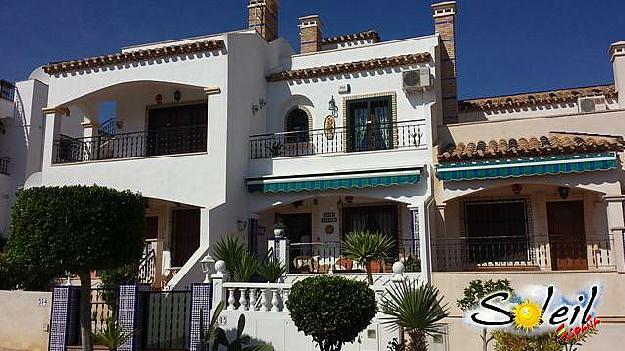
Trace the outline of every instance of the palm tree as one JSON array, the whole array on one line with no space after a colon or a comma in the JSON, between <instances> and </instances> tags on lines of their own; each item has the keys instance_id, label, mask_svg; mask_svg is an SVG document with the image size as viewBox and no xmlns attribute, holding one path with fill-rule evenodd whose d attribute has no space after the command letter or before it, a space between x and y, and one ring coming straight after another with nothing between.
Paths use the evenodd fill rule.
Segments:
<instances>
[{"instance_id":1,"label":"palm tree","mask_svg":"<svg viewBox=\"0 0 625 351\"><path fill-rule=\"evenodd\" d=\"M361 265L365 266L369 285L373 285L373 281L371 269L371 263L374 261L382 262L388 255L394 244L393 240L388 235L381 233L375 233L367 231L360 231L349 234L343 243L345 256L357 262Z\"/></svg>"},{"instance_id":2,"label":"palm tree","mask_svg":"<svg viewBox=\"0 0 625 351\"><path fill-rule=\"evenodd\" d=\"M444 297L439 297L439 290L431 285L427 284L417 286L416 281L408 282L405 281L394 285L382 299L382 310L386 315L383 319L383 323L389 325L391 330L397 330L402 329L409 335L410 343L408 350L415 351L427 351L427 346L426 336L441 333L441 329L444 324L440 322L448 316L447 306L441 304Z\"/></svg>"}]
</instances>

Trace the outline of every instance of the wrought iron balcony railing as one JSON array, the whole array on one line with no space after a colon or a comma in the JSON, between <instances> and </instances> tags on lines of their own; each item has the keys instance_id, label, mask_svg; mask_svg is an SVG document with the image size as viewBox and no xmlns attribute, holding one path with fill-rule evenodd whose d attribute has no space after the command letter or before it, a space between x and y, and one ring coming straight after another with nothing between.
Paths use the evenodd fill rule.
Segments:
<instances>
[{"instance_id":1,"label":"wrought iron balcony railing","mask_svg":"<svg viewBox=\"0 0 625 351\"><path fill-rule=\"evenodd\" d=\"M207 125L202 125L143 131L130 133L108 134L85 138L73 138L62 135L60 139L54 142L53 163L57 164L112 159L159 156L203 152L207 151Z\"/></svg>"},{"instance_id":2,"label":"wrought iron balcony railing","mask_svg":"<svg viewBox=\"0 0 625 351\"><path fill-rule=\"evenodd\" d=\"M432 240L431 244L435 271L469 271L481 269L534 270L544 269L563 270L571 269L578 270L612 268L615 264L613 254L614 242L611 236L599 239L577 240L566 240L558 238L547 238L536 240L502 236L504 237L445 239Z\"/></svg>"},{"instance_id":3,"label":"wrought iron balcony railing","mask_svg":"<svg viewBox=\"0 0 625 351\"><path fill-rule=\"evenodd\" d=\"M358 263L345 257L341 242L330 242L294 243L289 244L289 273L312 274L327 273L331 271L338 272L364 272L365 268L358 265ZM407 267L407 272L414 272L420 269L419 250L419 244L417 240L397 240L393 249L389 254L388 259L383 262L373 262L371 268L374 273L392 272L391 265L398 260L403 261Z\"/></svg>"},{"instance_id":4,"label":"wrought iron balcony railing","mask_svg":"<svg viewBox=\"0 0 625 351\"><path fill-rule=\"evenodd\" d=\"M425 123L422 119L384 124L367 124L361 127L351 128L317 129L313 130L259 135L250 137L250 159L260 159L280 157L294 157L325 154L357 152L395 149L424 146L425 140L424 135Z\"/></svg>"},{"instance_id":5,"label":"wrought iron balcony railing","mask_svg":"<svg viewBox=\"0 0 625 351\"><path fill-rule=\"evenodd\" d=\"M0 174L3 174L8 175L8 167L10 160L10 158L6 157L0 157Z\"/></svg>"},{"instance_id":6,"label":"wrought iron balcony railing","mask_svg":"<svg viewBox=\"0 0 625 351\"><path fill-rule=\"evenodd\" d=\"M12 83L4 80L0 80L0 98L3 99L10 101L14 101L15 87Z\"/></svg>"}]
</instances>

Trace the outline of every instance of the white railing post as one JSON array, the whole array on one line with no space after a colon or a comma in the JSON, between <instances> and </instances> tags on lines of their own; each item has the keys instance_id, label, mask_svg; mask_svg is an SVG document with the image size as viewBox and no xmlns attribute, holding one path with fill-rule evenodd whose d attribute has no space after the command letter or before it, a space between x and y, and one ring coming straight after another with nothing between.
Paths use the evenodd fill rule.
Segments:
<instances>
[{"instance_id":1,"label":"white railing post","mask_svg":"<svg viewBox=\"0 0 625 351\"><path fill-rule=\"evenodd\" d=\"M229 288L228 291L227 310L230 311L234 311L236 310L235 305L235 300L234 296L235 288Z\"/></svg>"},{"instance_id":2,"label":"white railing post","mask_svg":"<svg viewBox=\"0 0 625 351\"><path fill-rule=\"evenodd\" d=\"M272 255L276 259L282 264L287 267L289 267L289 247L288 238L281 236L276 236L268 239L268 247L267 245L268 250Z\"/></svg>"},{"instance_id":3,"label":"white railing post","mask_svg":"<svg viewBox=\"0 0 625 351\"><path fill-rule=\"evenodd\" d=\"M255 288L251 288L250 293L250 308L249 310L254 312L255 310L256 312L257 296L257 289Z\"/></svg>"},{"instance_id":4,"label":"white railing post","mask_svg":"<svg viewBox=\"0 0 625 351\"><path fill-rule=\"evenodd\" d=\"M215 263L215 267L216 273L211 275L211 280L213 287L212 305L214 309L220 302L224 301L224 291L223 284L227 279L227 274L225 271L225 261L220 260Z\"/></svg>"},{"instance_id":5,"label":"white railing post","mask_svg":"<svg viewBox=\"0 0 625 351\"><path fill-rule=\"evenodd\" d=\"M279 303L278 294L278 290L276 289L271 289L268 291L270 291L272 295L271 304L272 305L271 310L273 312L278 312L279 310L279 306L278 308Z\"/></svg>"}]
</instances>

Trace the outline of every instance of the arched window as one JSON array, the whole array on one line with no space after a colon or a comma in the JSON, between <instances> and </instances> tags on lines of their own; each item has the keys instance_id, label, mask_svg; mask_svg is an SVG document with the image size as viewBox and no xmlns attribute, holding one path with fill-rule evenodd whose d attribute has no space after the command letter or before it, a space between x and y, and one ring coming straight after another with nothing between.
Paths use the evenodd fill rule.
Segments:
<instances>
[{"instance_id":1,"label":"arched window","mask_svg":"<svg viewBox=\"0 0 625 351\"><path fill-rule=\"evenodd\" d=\"M309 117L307 113L303 110L299 108L296 108L289 113L286 118L287 142L290 143L309 142Z\"/></svg>"}]
</instances>

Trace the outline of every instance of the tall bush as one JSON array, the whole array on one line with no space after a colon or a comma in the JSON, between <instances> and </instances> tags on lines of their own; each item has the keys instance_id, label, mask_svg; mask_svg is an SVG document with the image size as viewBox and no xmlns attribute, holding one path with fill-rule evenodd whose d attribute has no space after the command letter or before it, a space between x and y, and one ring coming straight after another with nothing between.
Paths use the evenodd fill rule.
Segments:
<instances>
[{"instance_id":1,"label":"tall bush","mask_svg":"<svg viewBox=\"0 0 625 351\"><path fill-rule=\"evenodd\" d=\"M370 323L377 311L375 295L366 283L335 276L319 276L302 280L293 284L286 304L291 314L291 318L298 329L306 335L311 336L321 351L340 351L343 344L354 341L360 332L364 330Z\"/></svg>"},{"instance_id":2,"label":"tall bush","mask_svg":"<svg viewBox=\"0 0 625 351\"><path fill-rule=\"evenodd\" d=\"M145 216L144 200L140 194L116 190L98 186L68 186L64 187L39 187L20 191L13 209L7 249L7 258L12 265L16 265L28 271L41 271L58 276L63 276L66 271L79 275L81 282L81 331L83 343L83 350L91 350L90 317L90 305L91 271L113 269L139 261L142 253Z\"/></svg>"}]
</instances>

